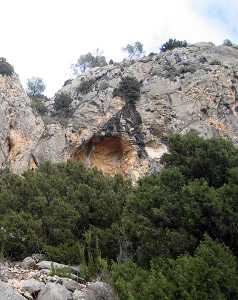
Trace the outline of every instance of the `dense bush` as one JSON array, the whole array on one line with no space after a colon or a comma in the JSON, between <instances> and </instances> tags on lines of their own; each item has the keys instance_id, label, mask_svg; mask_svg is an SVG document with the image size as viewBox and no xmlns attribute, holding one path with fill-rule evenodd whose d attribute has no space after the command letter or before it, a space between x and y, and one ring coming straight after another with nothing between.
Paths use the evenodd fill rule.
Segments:
<instances>
[{"instance_id":1,"label":"dense bush","mask_svg":"<svg viewBox=\"0 0 238 300\"><path fill-rule=\"evenodd\" d=\"M26 172L22 177L10 174L6 174L0 178L0 228L3 228L0 234L3 235L1 248L6 256L12 256L18 259L37 251L45 251L53 259L73 263L78 262L79 256L78 243L84 241L85 234L89 229L92 234L92 246L95 242L97 231L109 229L113 224L119 220L130 186L119 177L111 178L103 175L95 170L87 170L79 163L73 163L54 165L47 163L39 168L36 172L30 171ZM110 252L110 256L115 258L117 246L112 244ZM99 241L100 247L105 247L100 243L104 241ZM20 216L25 213L26 217Z\"/></svg>"},{"instance_id":2,"label":"dense bush","mask_svg":"<svg viewBox=\"0 0 238 300\"><path fill-rule=\"evenodd\" d=\"M12 65L7 62L6 61L6 60L2 58L0 61L0 74L3 75L10 76L14 73L14 69Z\"/></svg>"},{"instance_id":3,"label":"dense bush","mask_svg":"<svg viewBox=\"0 0 238 300\"><path fill-rule=\"evenodd\" d=\"M160 49L161 51L162 52L163 52L177 48L187 47L188 45L187 41L182 41L174 39L170 39L162 45Z\"/></svg>"},{"instance_id":4,"label":"dense bush","mask_svg":"<svg viewBox=\"0 0 238 300\"><path fill-rule=\"evenodd\" d=\"M226 247L215 242L207 237L198 247L195 252L194 256L187 255L179 257L175 259L157 258L151 262L151 266L149 270L144 270L133 263L114 264L112 273L114 285L120 295L120 299L127 300L148 300L181 299L185 300L198 299L237 299L238 295L238 291L237 282L238 278L236 258L232 254Z\"/></svg>"},{"instance_id":5,"label":"dense bush","mask_svg":"<svg viewBox=\"0 0 238 300\"><path fill-rule=\"evenodd\" d=\"M133 103L137 101L140 97L140 90L142 85L137 79L133 77L128 76L123 78L122 79L119 84L119 87L114 89L113 93L113 97L119 96L124 98L127 103Z\"/></svg>"},{"instance_id":6,"label":"dense bush","mask_svg":"<svg viewBox=\"0 0 238 300\"><path fill-rule=\"evenodd\" d=\"M225 46L229 46L229 47L233 46L233 44L231 40L227 39L226 38L223 42L224 47Z\"/></svg>"},{"instance_id":7,"label":"dense bush","mask_svg":"<svg viewBox=\"0 0 238 300\"><path fill-rule=\"evenodd\" d=\"M69 264L80 263L83 276L87 279L106 273L123 300L168 299L238 299L237 285L238 275L237 265L238 245L238 207L237 203L238 185L238 149L231 143L222 139L205 140L195 135L190 134L185 136L172 136L167 141L170 152L163 157L164 169L158 174L145 177L134 187L120 176L108 177L93 169L85 169L79 162L53 165L49 163L42 164L37 171L29 171L20 176L5 172L0 178L0 246L1 254L18 260L37 251L45 253L50 259Z\"/></svg>"},{"instance_id":8,"label":"dense bush","mask_svg":"<svg viewBox=\"0 0 238 300\"><path fill-rule=\"evenodd\" d=\"M60 93L56 95L54 103L54 107L57 113L65 116L69 115L70 111L71 113L71 108L70 106L72 102L73 101L71 97L63 93Z\"/></svg>"},{"instance_id":9,"label":"dense bush","mask_svg":"<svg viewBox=\"0 0 238 300\"><path fill-rule=\"evenodd\" d=\"M48 111L46 106L45 103L46 99L43 97L31 97L31 106L33 110L37 112L41 115L45 115L47 112Z\"/></svg>"},{"instance_id":10,"label":"dense bush","mask_svg":"<svg viewBox=\"0 0 238 300\"><path fill-rule=\"evenodd\" d=\"M84 79L86 80L82 80L78 88L77 87L77 92L82 93L80 94L85 94L89 93L92 89L94 85L95 81L96 80L90 79Z\"/></svg>"}]
</instances>

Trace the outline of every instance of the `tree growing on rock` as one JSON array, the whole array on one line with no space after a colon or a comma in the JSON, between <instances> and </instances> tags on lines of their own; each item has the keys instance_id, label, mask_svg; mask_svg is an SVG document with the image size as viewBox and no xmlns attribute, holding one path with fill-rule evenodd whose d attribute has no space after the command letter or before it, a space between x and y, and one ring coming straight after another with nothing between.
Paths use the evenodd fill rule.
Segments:
<instances>
[{"instance_id":1,"label":"tree growing on rock","mask_svg":"<svg viewBox=\"0 0 238 300\"><path fill-rule=\"evenodd\" d=\"M169 50L174 50L172 49L178 48L187 47L188 45L187 41L182 41L174 39L169 39L168 41L163 44L162 45L160 49L161 52L165 52Z\"/></svg>"},{"instance_id":2,"label":"tree growing on rock","mask_svg":"<svg viewBox=\"0 0 238 300\"><path fill-rule=\"evenodd\" d=\"M98 48L96 51L96 55L94 55L90 52L87 53L82 55L78 58L77 62L71 66L74 74L77 75L78 75L85 72L88 69L96 67L102 67L106 65L108 65L107 64L105 56L102 55L102 50L101 52Z\"/></svg>"},{"instance_id":3,"label":"tree growing on rock","mask_svg":"<svg viewBox=\"0 0 238 300\"><path fill-rule=\"evenodd\" d=\"M43 96L43 92L45 91L46 86L42 78L37 77L33 77L27 80L27 91L28 95L34 97L38 97Z\"/></svg>"},{"instance_id":4,"label":"tree growing on rock","mask_svg":"<svg viewBox=\"0 0 238 300\"><path fill-rule=\"evenodd\" d=\"M143 45L140 41L137 41L133 44L128 44L124 49L123 47L123 51L127 52L128 58L131 59L139 58L144 54Z\"/></svg>"},{"instance_id":5,"label":"tree growing on rock","mask_svg":"<svg viewBox=\"0 0 238 300\"><path fill-rule=\"evenodd\" d=\"M6 58L2 57L0 59L0 73L1 75L10 76L14 73L14 69L12 65L7 62Z\"/></svg>"},{"instance_id":6,"label":"tree growing on rock","mask_svg":"<svg viewBox=\"0 0 238 300\"><path fill-rule=\"evenodd\" d=\"M126 103L134 103L138 100L140 96L141 82L139 82L136 78L128 76L127 76L123 78L122 79L119 84L119 87L114 89L113 93L113 97L119 96L125 99Z\"/></svg>"},{"instance_id":7,"label":"tree growing on rock","mask_svg":"<svg viewBox=\"0 0 238 300\"><path fill-rule=\"evenodd\" d=\"M63 93L61 93L56 95L54 104L54 108L57 114L62 114L60 115L68 116L70 113L70 106L73 100L71 97Z\"/></svg>"},{"instance_id":8,"label":"tree growing on rock","mask_svg":"<svg viewBox=\"0 0 238 300\"><path fill-rule=\"evenodd\" d=\"M223 45L226 46L232 47L233 45L232 41L230 39L226 39L223 41Z\"/></svg>"}]
</instances>

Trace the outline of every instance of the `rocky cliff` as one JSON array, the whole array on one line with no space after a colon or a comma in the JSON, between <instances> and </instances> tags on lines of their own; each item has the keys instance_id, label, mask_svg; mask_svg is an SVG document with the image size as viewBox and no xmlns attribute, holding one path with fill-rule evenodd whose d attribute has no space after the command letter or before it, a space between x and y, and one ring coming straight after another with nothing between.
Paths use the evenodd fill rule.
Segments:
<instances>
[{"instance_id":1,"label":"rocky cliff","mask_svg":"<svg viewBox=\"0 0 238 300\"><path fill-rule=\"evenodd\" d=\"M238 124L237 120L238 102L238 49L234 47L222 46L216 46L210 43L200 43L184 48L180 48L158 54L153 54L136 61L128 61L99 68L92 69L77 79L67 81L55 97L64 96L72 100L68 114L56 114L52 105L48 104L51 112L48 116L43 118L32 110L30 100L23 89L16 75L10 76L0 76L0 120L1 124L0 137L0 162L1 168L9 167L15 172L19 173L28 168L35 168L46 159L55 162L71 160L80 160L90 167L94 166L109 174L121 173L128 176L134 181L146 173L150 173L160 168L159 161L163 153L167 151L166 142L166 136L171 133L179 133L183 134L192 131L208 138L222 136L231 139L234 143L238 143ZM113 90L118 87L120 80L126 76L134 76L142 83L140 99L135 104L126 104L122 97L113 97ZM83 80L89 83L84 91L80 87Z\"/></svg>"}]
</instances>

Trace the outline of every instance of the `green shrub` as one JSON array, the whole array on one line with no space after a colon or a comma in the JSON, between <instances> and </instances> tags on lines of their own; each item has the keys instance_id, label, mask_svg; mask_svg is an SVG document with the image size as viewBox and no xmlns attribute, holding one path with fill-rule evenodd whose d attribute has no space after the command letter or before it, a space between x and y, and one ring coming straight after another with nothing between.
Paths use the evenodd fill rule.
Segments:
<instances>
[{"instance_id":1,"label":"green shrub","mask_svg":"<svg viewBox=\"0 0 238 300\"><path fill-rule=\"evenodd\" d=\"M9 76L13 75L14 71L14 69L12 65L7 62L6 61L5 59L1 59L0 62L0 74L3 75Z\"/></svg>"},{"instance_id":2,"label":"green shrub","mask_svg":"<svg viewBox=\"0 0 238 300\"><path fill-rule=\"evenodd\" d=\"M66 278L72 278L72 271L70 267L65 267L59 268L55 267L54 263L51 263L50 274L50 276L56 276Z\"/></svg>"},{"instance_id":3,"label":"green shrub","mask_svg":"<svg viewBox=\"0 0 238 300\"><path fill-rule=\"evenodd\" d=\"M160 173L144 177L134 187L120 176L109 177L94 169L86 169L81 163L71 162L58 164L44 163L35 171L28 171L20 176L5 172L0 177L0 256L17 260L36 252L45 253L50 260L68 264L81 264L81 276L88 280L98 278L110 280L110 273L115 287L123 300L168 299L238 299L237 292L238 220L237 196L238 192L238 149L231 143L222 139L205 140L193 134L183 136L173 135L166 140L169 150L160 162L165 166ZM65 276L68 270L63 270L60 275Z\"/></svg>"},{"instance_id":4,"label":"green shrub","mask_svg":"<svg viewBox=\"0 0 238 300\"><path fill-rule=\"evenodd\" d=\"M45 115L48 111L44 103L44 98L40 97L31 97L31 105L32 109L41 115Z\"/></svg>"},{"instance_id":5,"label":"green shrub","mask_svg":"<svg viewBox=\"0 0 238 300\"><path fill-rule=\"evenodd\" d=\"M80 252L81 248L81 245L77 241L71 244L67 244L63 243L56 246L49 245L45 245L43 249L49 259L58 262L63 262L67 264L73 264L76 262L80 262L81 260Z\"/></svg>"},{"instance_id":6,"label":"green shrub","mask_svg":"<svg viewBox=\"0 0 238 300\"><path fill-rule=\"evenodd\" d=\"M94 85L95 81L92 79L87 79L89 80L85 79L87 80L82 80L78 88L77 89L78 92L84 95L85 94L89 93L92 89Z\"/></svg>"},{"instance_id":7,"label":"green shrub","mask_svg":"<svg viewBox=\"0 0 238 300\"><path fill-rule=\"evenodd\" d=\"M152 261L150 270L143 270L133 263L117 264L113 265L112 277L114 286L119 295L120 299L127 300L135 300L182 299L186 300L195 299L237 299L238 295L237 281L238 279L236 259L229 250L221 245L216 243L209 238L205 238L201 243L195 252L194 256L187 255L179 257L176 259L156 258Z\"/></svg>"},{"instance_id":8,"label":"green shrub","mask_svg":"<svg viewBox=\"0 0 238 300\"><path fill-rule=\"evenodd\" d=\"M55 98L54 107L57 113L59 113L66 116L70 114L71 110L71 107L70 107L73 100L71 97L63 93L59 93L61 94L57 94Z\"/></svg>"},{"instance_id":9,"label":"green shrub","mask_svg":"<svg viewBox=\"0 0 238 300\"><path fill-rule=\"evenodd\" d=\"M114 89L113 93L113 97L119 96L124 98L127 103L135 103L140 97L140 90L142 85L136 78L127 76L127 77L122 78L122 79L119 84L119 87Z\"/></svg>"},{"instance_id":10,"label":"green shrub","mask_svg":"<svg viewBox=\"0 0 238 300\"><path fill-rule=\"evenodd\" d=\"M174 39L170 39L162 45L160 49L162 51L160 52L165 52L169 50L174 50L172 49L178 48L187 47L188 45L187 41L181 41Z\"/></svg>"},{"instance_id":11,"label":"green shrub","mask_svg":"<svg viewBox=\"0 0 238 300\"><path fill-rule=\"evenodd\" d=\"M224 46L227 46L232 47L233 45L232 41L228 39L225 39L223 43Z\"/></svg>"}]
</instances>

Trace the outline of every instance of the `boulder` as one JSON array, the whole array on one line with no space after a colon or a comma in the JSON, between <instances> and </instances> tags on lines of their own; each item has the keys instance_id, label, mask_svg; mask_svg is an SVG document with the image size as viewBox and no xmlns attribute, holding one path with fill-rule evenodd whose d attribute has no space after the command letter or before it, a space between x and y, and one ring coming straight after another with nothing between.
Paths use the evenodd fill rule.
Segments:
<instances>
[{"instance_id":1,"label":"boulder","mask_svg":"<svg viewBox=\"0 0 238 300\"><path fill-rule=\"evenodd\" d=\"M25 300L25 298L19 294L11 287L5 283L1 281L0 282L0 299L3 300Z\"/></svg>"},{"instance_id":2,"label":"boulder","mask_svg":"<svg viewBox=\"0 0 238 300\"><path fill-rule=\"evenodd\" d=\"M87 288L94 293L95 298L91 299L94 300L100 299L111 300L118 300L118 299L115 294L111 286L108 284L104 282L97 281L95 282L88 283ZM87 300L91 300L90 298Z\"/></svg>"},{"instance_id":3,"label":"boulder","mask_svg":"<svg viewBox=\"0 0 238 300\"><path fill-rule=\"evenodd\" d=\"M43 287L44 289L45 284L41 282L34 279L30 279L22 281L22 289L23 291L27 291L31 294L33 294L38 293Z\"/></svg>"},{"instance_id":4,"label":"boulder","mask_svg":"<svg viewBox=\"0 0 238 300\"><path fill-rule=\"evenodd\" d=\"M79 283L74 280L73 280L69 278L62 278L62 285L67 289L72 292L73 292L78 289L78 290L83 288L86 286L84 285Z\"/></svg>"},{"instance_id":5,"label":"boulder","mask_svg":"<svg viewBox=\"0 0 238 300\"><path fill-rule=\"evenodd\" d=\"M36 261L31 257L26 257L22 262L22 267L28 269L26 268L30 268L35 267L36 263Z\"/></svg>"},{"instance_id":6,"label":"boulder","mask_svg":"<svg viewBox=\"0 0 238 300\"><path fill-rule=\"evenodd\" d=\"M86 287L81 290L75 290L75 292L73 294L73 300L119 300L118 298L113 291L113 290L109 284L102 282L96 281L98 282L94 282L88 283L87 287Z\"/></svg>"},{"instance_id":7,"label":"boulder","mask_svg":"<svg viewBox=\"0 0 238 300\"><path fill-rule=\"evenodd\" d=\"M52 266L56 269L58 269L69 268L70 266L54 262L50 261L42 261L36 264L36 265L40 270L45 269L46 269L50 270L52 267Z\"/></svg>"},{"instance_id":8,"label":"boulder","mask_svg":"<svg viewBox=\"0 0 238 300\"><path fill-rule=\"evenodd\" d=\"M73 300L93 300L93 298L88 298L89 294L88 296L88 291L86 290L75 290L75 292L73 294ZM93 296L92 294L91 296Z\"/></svg>"},{"instance_id":9,"label":"boulder","mask_svg":"<svg viewBox=\"0 0 238 300\"><path fill-rule=\"evenodd\" d=\"M40 292L37 298L37 300L71 300L72 298L72 293L69 291L63 286L59 284L49 282L46 285Z\"/></svg>"}]
</instances>

